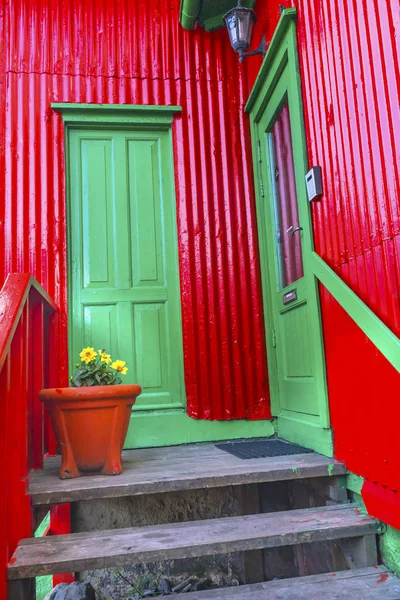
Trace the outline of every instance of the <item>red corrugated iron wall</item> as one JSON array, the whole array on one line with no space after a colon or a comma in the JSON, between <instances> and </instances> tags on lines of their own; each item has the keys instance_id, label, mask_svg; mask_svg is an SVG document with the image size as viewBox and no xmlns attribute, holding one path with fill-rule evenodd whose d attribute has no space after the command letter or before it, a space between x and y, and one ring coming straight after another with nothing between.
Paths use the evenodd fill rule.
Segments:
<instances>
[{"instance_id":1,"label":"red corrugated iron wall","mask_svg":"<svg viewBox=\"0 0 400 600\"><path fill-rule=\"evenodd\" d=\"M313 41L313 53L302 51L303 77L307 127L311 161L318 161L323 166L325 178L325 200L314 205L315 242L318 253L323 257L394 332L400 334L399 264L400 222L400 41L400 4L384 0L349 1L345 12L335 4L327 2L307 2L303 0L304 14L300 31L300 44L302 48L310 47Z\"/></svg>"},{"instance_id":2,"label":"red corrugated iron wall","mask_svg":"<svg viewBox=\"0 0 400 600\"><path fill-rule=\"evenodd\" d=\"M183 111L173 127L175 162L186 387L189 414L199 419L269 418L269 401L257 248L250 145L243 107L249 91L225 32L213 34L183 32L179 22L179 0L101 0L94 2L31 0L15 0L2 3L0 18L4 19L5 67L4 85L6 105L5 124L0 166L1 195L6 204L0 203L0 219L4 241L3 278L9 271L29 271L42 283L61 308L62 326L62 382L67 382L67 308L64 145L61 118L50 109L50 102L166 104L182 105Z\"/></svg>"},{"instance_id":3,"label":"red corrugated iron wall","mask_svg":"<svg viewBox=\"0 0 400 600\"><path fill-rule=\"evenodd\" d=\"M299 41L303 82L306 125L310 164L322 164L325 190L323 199L312 207L316 250L352 289L396 334L400 335L400 4L393 0L349 0L344 11L338 4L324 0L300 0ZM344 460L352 471L392 489L400 489L400 458L395 425L400 419L399 395L400 377L331 297L326 291L321 295L332 423L337 457Z\"/></svg>"},{"instance_id":4,"label":"red corrugated iron wall","mask_svg":"<svg viewBox=\"0 0 400 600\"><path fill-rule=\"evenodd\" d=\"M316 250L336 272L396 334L400 335L400 7L398 0L349 0L344 4L327 0L296 0L285 5L296 5L298 12L298 40L309 163L322 165L324 197L312 205ZM400 416L400 376L325 289L321 299L326 355L329 395L336 453L352 471L380 484L400 491L400 452L397 441ZM277 2L268 2L266 7L258 0L256 7L260 21L254 35L257 39L263 29L270 35L277 21ZM254 65L251 83L257 74L258 65Z\"/></svg>"}]
</instances>

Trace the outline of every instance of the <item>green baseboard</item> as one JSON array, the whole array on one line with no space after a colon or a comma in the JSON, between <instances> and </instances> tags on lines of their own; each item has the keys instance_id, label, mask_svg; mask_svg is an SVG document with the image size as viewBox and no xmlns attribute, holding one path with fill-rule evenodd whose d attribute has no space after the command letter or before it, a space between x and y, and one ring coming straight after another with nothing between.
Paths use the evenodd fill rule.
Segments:
<instances>
[{"instance_id":1,"label":"green baseboard","mask_svg":"<svg viewBox=\"0 0 400 600\"><path fill-rule=\"evenodd\" d=\"M292 418L285 416L279 416L277 422L278 436L290 442L295 443L315 451L328 457L333 457L333 448L332 431L329 429L324 429L316 424L298 420L298 417Z\"/></svg>"},{"instance_id":2,"label":"green baseboard","mask_svg":"<svg viewBox=\"0 0 400 600\"><path fill-rule=\"evenodd\" d=\"M125 449L132 448L159 447L191 443L221 441L233 439L265 437L270 437L274 435L274 428L271 420L253 421L243 420L221 421L209 421L192 419L183 411L172 411L167 413L163 412L148 414L144 411L133 413L125 445Z\"/></svg>"}]
</instances>

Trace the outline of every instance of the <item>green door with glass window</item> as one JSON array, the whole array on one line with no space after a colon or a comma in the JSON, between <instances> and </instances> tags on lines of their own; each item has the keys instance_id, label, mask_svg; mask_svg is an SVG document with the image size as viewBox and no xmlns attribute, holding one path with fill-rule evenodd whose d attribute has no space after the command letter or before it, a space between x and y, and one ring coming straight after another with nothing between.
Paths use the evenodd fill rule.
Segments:
<instances>
[{"instance_id":1,"label":"green door with glass window","mask_svg":"<svg viewBox=\"0 0 400 600\"><path fill-rule=\"evenodd\" d=\"M313 247L310 208L306 193L305 176L308 169L304 135L301 96L296 49L295 23L285 11L255 88L256 92L250 100L257 194L257 210L264 299L266 328L273 414L277 416L278 435L328 454L332 453L332 442L329 419L322 331L317 283L311 269L310 258Z\"/></svg>"},{"instance_id":2,"label":"green door with glass window","mask_svg":"<svg viewBox=\"0 0 400 600\"><path fill-rule=\"evenodd\" d=\"M74 128L69 131L68 143L69 191L70 329L70 364L75 363L83 346L92 346L97 350L103 347L116 359L127 361L128 373L122 377L125 383L141 383L143 391L133 411L166 417L165 426L171 428L171 414L185 406L175 202L171 153L172 155L170 132L103 128ZM132 425L127 442L134 447L139 434ZM151 420L147 419L142 421L151 429Z\"/></svg>"}]
</instances>

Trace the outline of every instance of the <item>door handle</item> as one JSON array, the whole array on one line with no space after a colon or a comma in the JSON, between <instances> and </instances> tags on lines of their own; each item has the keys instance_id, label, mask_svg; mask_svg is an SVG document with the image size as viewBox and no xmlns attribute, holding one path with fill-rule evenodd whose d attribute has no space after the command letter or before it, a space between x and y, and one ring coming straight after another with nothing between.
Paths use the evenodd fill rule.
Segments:
<instances>
[{"instance_id":1,"label":"door handle","mask_svg":"<svg viewBox=\"0 0 400 600\"><path fill-rule=\"evenodd\" d=\"M297 231L302 231L303 229L303 227L299 227L301 226L294 228L292 232L291 233L292 238Z\"/></svg>"}]
</instances>

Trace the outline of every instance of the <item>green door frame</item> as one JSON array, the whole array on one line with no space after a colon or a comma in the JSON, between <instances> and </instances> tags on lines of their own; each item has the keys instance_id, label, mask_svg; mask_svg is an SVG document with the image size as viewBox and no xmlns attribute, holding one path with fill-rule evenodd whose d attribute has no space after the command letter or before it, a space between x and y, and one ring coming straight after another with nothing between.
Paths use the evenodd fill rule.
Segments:
<instances>
[{"instance_id":1,"label":"green door frame","mask_svg":"<svg viewBox=\"0 0 400 600\"><path fill-rule=\"evenodd\" d=\"M198 420L190 418L186 413L186 409L169 410L169 420L167 424L162 410L148 414L144 411L134 413L132 417L135 421L134 440L129 439L128 433L126 447L146 447L165 446L189 443L215 441L241 438L268 437L274 435L274 426L270 420L251 421L245 420L218 421ZM68 131L72 128L87 127L99 128L103 125L108 128L120 128L133 127L157 131L163 130L168 131L171 138L171 162L172 184L174 187L172 145L172 123L175 115L181 112L181 107L175 106L95 104L65 103L54 103L50 106L62 115L65 128L65 157L68 158ZM67 165L66 192L69 197L68 180L68 163ZM151 418L151 427L147 426L146 421ZM70 280L71 274L67 274Z\"/></svg>"},{"instance_id":2,"label":"green door frame","mask_svg":"<svg viewBox=\"0 0 400 600\"><path fill-rule=\"evenodd\" d=\"M256 186L256 203L259 234L260 259L263 282L263 294L267 341L267 349L271 394L271 406L273 415L278 417L278 432L280 436L291 441L303 444L329 456L333 455L332 433L330 429L329 407L325 371L324 351L319 301L318 283L313 273L312 263L313 243L311 215L305 193L305 185L299 189L303 184L308 165L303 118L303 110L296 40L296 9L285 9L282 15L245 109L250 115L254 171ZM310 293L308 301L312 315L317 315L319 326L312 329L313 342L315 350L315 367L318 378L319 417L293 418L281 410L279 399L278 368L274 341L272 271L275 267L275 259L268 247L265 222L269 220L262 197L262 191L269 183L263 180L260 164L261 159L258 126L279 82L280 87L285 84L292 115L291 128L293 144L293 152L299 201L298 205L300 221L303 227L302 240L304 271ZM297 116L293 120L293 112Z\"/></svg>"}]
</instances>

